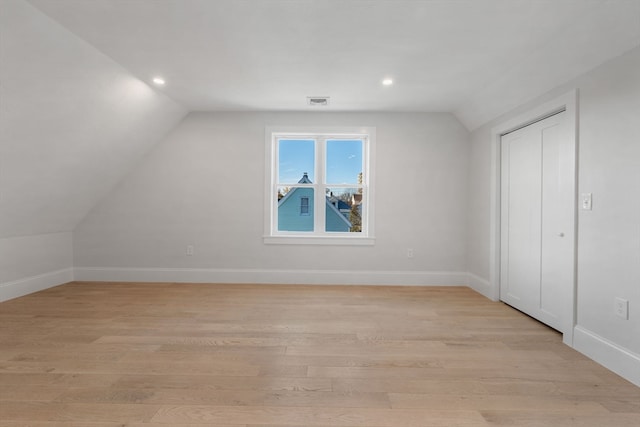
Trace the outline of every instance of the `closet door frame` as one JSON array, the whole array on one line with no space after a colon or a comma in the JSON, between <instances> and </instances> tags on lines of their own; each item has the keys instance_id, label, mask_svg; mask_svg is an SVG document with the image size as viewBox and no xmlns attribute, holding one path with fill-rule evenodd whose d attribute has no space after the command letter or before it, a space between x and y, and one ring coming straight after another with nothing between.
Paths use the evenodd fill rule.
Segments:
<instances>
[{"instance_id":1,"label":"closet door frame","mask_svg":"<svg viewBox=\"0 0 640 427\"><path fill-rule=\"evenodd\" d=\"M500 246L501 210L501 137L505 134L524 127L561 111L566 111L567 131L567 136L574 144L574 170L572 174L574 181L573 219L574 239L572 287L565 297L565 303L567 314L564 318L561 330L563 334L563 343L573 347L574 328L576 324L576 302L577 230L578 225L577 212L578 154L578 112L577 105L578 93L576 89L531 109L511 119L504 121L491 129L491 144L490 221L490 271L488 297L495 301L499 301L500 293L501 250Z\"/></svg>"}]
</instances>

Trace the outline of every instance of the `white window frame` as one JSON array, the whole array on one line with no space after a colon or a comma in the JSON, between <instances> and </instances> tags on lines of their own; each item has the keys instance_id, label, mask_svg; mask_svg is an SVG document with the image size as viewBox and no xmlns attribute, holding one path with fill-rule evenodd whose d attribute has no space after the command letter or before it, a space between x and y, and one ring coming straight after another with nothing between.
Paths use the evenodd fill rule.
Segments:
<instances>
[{"instance_id":1,"label":"white window frame","mask_svg":"<svg viewBox=\"0 0 640 427\"><path fill-rule=\"evenodd\" d=\"M374 167L376 131L374 127L311 127L267 126L265 130L265 176L264 233L263 240L265 244L375 245L374 231L374 188ZM323 232L325 221L325 187L341 187L341 184L324 184L326 146L325 141L334 139L363 139L363 194L362 220L363 232ZM313 184L294 184L297 186L314 188L314 232L281 231L277 230L277 212L278 206L277 193L278 181L278 161L277 142L279 138L298 139L315 139L315 175Z\"/></svg>"}]
</instances>

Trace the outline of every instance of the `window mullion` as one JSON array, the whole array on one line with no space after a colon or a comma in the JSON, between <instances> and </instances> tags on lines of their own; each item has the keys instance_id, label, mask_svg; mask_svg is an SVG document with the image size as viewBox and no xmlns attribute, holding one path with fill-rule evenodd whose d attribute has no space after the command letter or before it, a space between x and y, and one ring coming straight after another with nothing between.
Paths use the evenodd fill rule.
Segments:
<instances>
[{"instance_id":1,"label":"window mullion","mask_svg":"<svg viewBox=\"0 0 640 427\"><path fill-rule=\"evenodd\" d=\"M324 234L325 230L325 191L324 186L325 176L325 137L318 137L316 140L316 179L314 195L314 234Z\"/></svg>"},{"instance_id":2,"label":"window mullion","mask_svg":"<svg viewBox=\"0 0 640 427\"><path fill-rule=\"evenodd\" d=\"M359 184L359 188L362 195L360 211L361 229L363 235L368 235L369 231L369 217L370 211L369 206L369 190L368 192L370 175L369 170L369 151L370 147L369 140L369 136L362 137L363 144L362 149L362 180Z\"/></svg>"},{"instance_id":3,"label":"window mullion","mask_svg":"<svg viewBox=\"0 0 640 427\"><path fill-rule=\"evenodd\" d=\"M271 179L272 184L270 197L272 214L271 215L271 234L275 234L278 230L278 202L277 197L279 184L278 180L279 174L279 146L277 137L273 135L271 140L273 157L272 160L272 175Z\"/></svg>"}]
</instances>

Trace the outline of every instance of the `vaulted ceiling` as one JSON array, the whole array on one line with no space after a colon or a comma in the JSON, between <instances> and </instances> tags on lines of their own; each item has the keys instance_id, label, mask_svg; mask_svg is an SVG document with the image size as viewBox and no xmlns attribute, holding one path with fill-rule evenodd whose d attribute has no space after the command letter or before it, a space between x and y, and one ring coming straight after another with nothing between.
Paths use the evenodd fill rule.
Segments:
<instances>
[{"instance_id":1,"label":"vaulted ceiling","mask_svg":"<svg viewBox=\"0 0 640 427\"><path fill-rule=\"evenodd\" d=\"M34 5L144 81L161 74L167 81L164 92L190 110L308 110L306 96L330 96L330 105L324 109L340 111L389 111L454 112L469 130L640 44L640 0L215 0L30 0ZM379 84L384 77L392 77L396 83L388 88Z\"/></svg>"},{"instance_id":2,"label":"vaulted ceiling","mask_svg":"<svg viewBox=\"0 0 640 427\"><path fill-rule=\"evenodd\" d=\"M470 130L640 44L640 0L47 0L0 0L0 238L73 230L86 214L190 111L337 111L452 112ZM307 106L306 96L330 96L329 107ZM152 77L164 76L167 86L153 88ZM394 78L393 86L381 86L384 77Z\"/></svg>"}]
</instances>

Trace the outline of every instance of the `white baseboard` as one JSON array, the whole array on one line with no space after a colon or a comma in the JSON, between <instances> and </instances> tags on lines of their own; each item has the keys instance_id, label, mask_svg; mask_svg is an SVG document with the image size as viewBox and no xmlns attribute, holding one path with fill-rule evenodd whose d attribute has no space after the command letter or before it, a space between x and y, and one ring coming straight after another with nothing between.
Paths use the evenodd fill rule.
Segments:
<instances>
[{"instance_id":1,"label":"white baseboard","mask_svg":"<svg viewBox=\"0 0 640 427\"><path fill-rule=\"evenodd\" d=\"M73 268L68 268L38 275L24 278L8 282L0 283L0 302L9 300L66 283L70 282L74 280L74 272Z\"/></svg>"},{"instance_id":2,"label":"white baseboard","mask_svg":"<svg viewBox=\"0 0 640 427\"><path fill-rule=\"evenodd\" d=\"M360 284L371 285L460 286L466 286L468 280L467 273L461 272L419 271L357 271L335 270L280 270L258 269L193 269L171 268L105 268L77 267L74 274L77 281L117 281L155 282L210 283L254 283L277 284L304 284L353 285Z\"/></svg>"},{"instance_id":3,"label":"white baseboard","mask_svg":"<svg viewBox=\"0 0 640 427\"><path fill-rule=\"evenodd\" d=\"M576 326L574 329L573 345L575 349L612 371L636 385L640 387L640 355L634 353L609 341L602 337L580 326Z\"/></svg>"},{"instance_id":4,"label":"white baseboard","mask_svg":"<svg viewBox=\"0 0 640 427\"><path fill-rule=\"evenodd\" d=\"M488 280L482 278L471 273L467 273L468 277L468 286L472 289L486 297L492 300L496 300L494 297L494 293Z\"/></svg>"}]
</instances>

